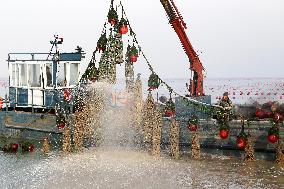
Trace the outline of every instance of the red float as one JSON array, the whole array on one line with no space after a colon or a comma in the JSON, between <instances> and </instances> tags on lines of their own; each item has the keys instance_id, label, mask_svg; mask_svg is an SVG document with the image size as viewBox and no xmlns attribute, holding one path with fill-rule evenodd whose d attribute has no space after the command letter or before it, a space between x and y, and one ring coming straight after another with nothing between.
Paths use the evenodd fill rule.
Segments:
<instances>
[{"instance_id":1,"label":"red float","mask_svg":"<svg viewBox=\"0 0 284 189\"><path fill-rule=\"evenodd\" d=\"M103 52L106 50L102 47L97 47L97 50L100 52L98 53Z\"/></svg>"},{"instance_id":2,"label":"red float","mask_svg":"<svg viewBox=\"0 0 284 189\"><path fill-rule=\"evenodd\" d=\"M188 129L192 132L198 131L197 130L197 125L193 124L189 124L188 127Z\"/></svg>"},{"instance_id":3,"label":"red float","mask_svg":"<svg viewBox=\"0 0 284 189\"><path fill-rule=\"evenodd\" d=\"M268 141L272 143L276 143L278 140L279 139L278 136L274 135L276 134L270 134L272 135L268 135Z\"/></svg>"},{"instance_id":4,"label":"red float","mask_svg":"<svg viewBox=\"0 0 284 189\"><path fill-rule=\"evenodd\" d=\"M165 114L167 118L168 117L173 117L174 115L174 111L170 110L166 110Z\"/></svg>"},{"instance_id":5,"label":"red float","mask_svg":"<svg viewBox=\"0 0 284 189\"><path fill-rule=\"evenodd\" d=\"M126 34L128 32L128 28L127 25L122 25L120 29L120 33L122 34Z\"/></svg>"},{"instance_id":6,"label":"red float","mask_svg":"<svg viewBox=\"0 0 284 189\"><path fill-rule=\"evenodd\" d=\"M158 88L154 86L151 86L151 88L150 86L148 90L154 90Z\"/></svg>"},{"instance_id":7,"label":"red float","mask_svg":"<svg viewBox=\"0 0 284 189\"><path fill-rule=\"evenodd\" d=\"M257 118L262 119L265 117L265 112L261 109L257 109L255 114Z\"/></svg>"},{"instance_id":8,"label":"red float","mask_svg":"<svg viewBox=\"0 0 284 189\"><path fill-rule=\"evenodd\" d=\"M29 153L30 152L33 152L34 150L34 145L31 144L28 148Z\"/></svg>"},{"instance_id":9,"label":"red float","mask_svg":"<svg viewBox=\"0 0 284 189\"><path fill-rule=\"evenodd\" d=\"M242 137L238 137L236 142L238 147L238 148L243 149L245 148L247 143L246 139Z\"/></svg>"},{"instance_id":10,"label":"red float","mask_svg":"<svg viewBox=\"0 0 284 189\"><path fill-rule=\"evenodd\" d=\"M65 127L65 123L58 123L57 125L58 129L63 129Z\"/></svg>"},{"instance_id":11,"label":"red float","mask_svg":"<svg viewBox=\"0 0 284 189\"><path fill-rule=\"evenodd\" d=\"M15 143L13 144L12 144L11 148L12 152L17 152L18 148L19 145Z\"/></svg>"},{"instance_id":12,"label":"red float","mask_svg":"<svg viewBox=\"0 0 284 189\"><path fill-rule=\"evenodd\" d=\"M104 52L105 49L101 47L97 47L97 48L99 52L100 54L100 52Z\"/></svg>"},{"instance_id":13,"label":"red float","mask_svg":"<svg viewBox=\"0 0 284 189\"><path fill-rule=\"evenodd\" d=\"M225 129L221 129L219 133L219 136L223 139L227 139L229 135L229 131Z\"/></svg>"},{"instance_id":14,"label":"red float","mask_svg":"<svg viewBox=\"0 0 284 189\"><path fill-rule=\"evenodd\" d=\"M130 57L130 62L135 63L133 62L137 62L138 56L132 55Z\"/></svg>"},{"instance_id":15,"label":"red float","mask_svg":"<svg viewBox=\"0 0 284 189\"><path fill-rule=\"evenodd\" d=\"M117 24L117 20L115 19L109 19L108 22L113 26Z\"/></svg>"}]
</instances>

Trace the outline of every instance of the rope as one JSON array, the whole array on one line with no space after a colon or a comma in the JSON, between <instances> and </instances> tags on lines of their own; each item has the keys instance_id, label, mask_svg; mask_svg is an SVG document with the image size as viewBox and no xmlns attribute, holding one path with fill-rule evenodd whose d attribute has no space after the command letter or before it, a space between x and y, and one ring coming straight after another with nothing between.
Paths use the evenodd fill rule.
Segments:
<instances>
[{"instance_id":1,"label":"rope","mask_svg":"<svg viewBox=\"0 0 284 189\"><path fill-rule=\"evenodd\" d=\"M149 61L146 56L138 42L136 35L133 31L131 26L129 22L129 20L127 16L121 1L120 2L120 6L121 6L123 11L122 11L125 17L128 21L129 29L130 27L130 32L134 39L134 40L138 46L139 51L142 55L146 62L150 71L154 74L158 76L161 84L165 85L169 91L173 93L178 96L182 97L184 100L193 105L199 105L210 109L210 113L212 113L211 111L213 111L214 108L218 108L223 109L223 107L216 105L209 104L202 102L199 101L188 97L186 97L180 94L174 90L173 90L171 86L170 86L157 75Z\"/></svg>"}]
</instances>

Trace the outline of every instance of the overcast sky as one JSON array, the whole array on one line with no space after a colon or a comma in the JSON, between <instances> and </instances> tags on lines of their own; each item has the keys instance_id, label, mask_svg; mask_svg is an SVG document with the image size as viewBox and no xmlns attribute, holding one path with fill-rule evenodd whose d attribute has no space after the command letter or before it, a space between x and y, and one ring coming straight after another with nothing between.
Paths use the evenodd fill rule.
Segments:
<instances>
[{"instance_id":1,"label":"overcast sky","mask_svg":"<svg viewBox=\"0 0 284 189\"><path fill-rule=\"evenodd\" d=\"M196 51L202 52L200 58L206 70L208 78L225 77L284 77L284 0L175 0L176 3L188 26L187 33ZM54 33L64 37L63 51L73 51L77 45L81 45L87 54L82 66L84 70L89 61L93 50L96 48L96 43L99 37L106 18L110 0L7 0L2 0L0 10L1 33L0 38L0 52L1 68L0 77L8 77L6 58L8 52L48 52L50 48L49 42ZM122 0L132 26L136 33L141 46L159 75L163 78L189 78L188 61L176 34L169 24L164 10L159 0ZM144 74L148 73L145 62L137 62L136 70Z\"/></svg>"}]
</instances>

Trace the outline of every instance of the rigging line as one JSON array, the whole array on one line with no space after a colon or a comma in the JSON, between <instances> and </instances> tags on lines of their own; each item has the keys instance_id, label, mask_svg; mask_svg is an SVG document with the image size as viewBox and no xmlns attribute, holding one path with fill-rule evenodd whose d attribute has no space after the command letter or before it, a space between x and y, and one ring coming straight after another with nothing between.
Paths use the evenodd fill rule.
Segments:
<instances>
[{"instance_id":1,"label":"rigging line","mask_svg":"<svg viewBox=\"0 0 284 189\"><path fill-rule=\"evenodd\" d=\"M94 50L89 64L88 65L84 73L85 73L88 68L89 68L90 64L91 62L92 64L92 60L94 60L95 64L96 62L95 55L98 50L96 47L95 52ZM106 31L106 25L108 21L108 18L106 18L106 20L103 26L101 34L102 36ZM108 10L110 10L112 7L113 0L111 0L111 4ZM81 78L79 83L80 83L82 79L84 74L82 74Z\"/></svg>"},{"instance_id":2,"label":"rigging line","mask_svg":"<svg viewBox=\"0 0 284 189\"><path fill-rule=\"evenodd\" d=\"M219 106L213 105L201 102L191 98L187 97L184 96L180 94L175 91L164 81L158 76L161 83L165 85L167 88L167 89L171 91L175 94L181 97L183 97L183 99L187 99L186 100L196 104L198 104L209 107L213 108L222 108ZM138 46L139 50L144 58L146 62L148 65L149 70L153 73L157 75L154 70L152 66L146 56L142 50L141 46L140 46L136 37L136 35L133 31L131 26L129 22L129 20L127 16L121 1L120 2L120 6L122 7L123 13L126 18L128 21L128 22L130 29L133 33L133 37Z\"/></svg>"},{"instance_id":3,"label":"rigging line","mask_svg":"<svg viewBox=\"0 0 284 189\"><path fill-rule=\"evenodd\" d=\"M55 44L53 43L48 55L46 60L48 60L48 59L51 54Z\"/></svg>"}]
</instances>

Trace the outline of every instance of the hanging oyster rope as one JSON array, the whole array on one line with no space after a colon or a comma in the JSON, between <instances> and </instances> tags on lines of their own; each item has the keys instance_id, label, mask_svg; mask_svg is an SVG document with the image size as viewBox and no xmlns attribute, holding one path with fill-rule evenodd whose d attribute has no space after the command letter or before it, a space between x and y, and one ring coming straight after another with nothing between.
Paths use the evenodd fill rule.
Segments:
<instances>
[{"instance_id":1,"label":"hanging oyster rope","mask_svg":"<svg viewBox=\"0 0 284 189\"><path fill-rule=\"evenodd\" d=\"M191 146L191 157L194 159L200 159L201 155L200 150L200 146L199 141L198 134L195 132L192 137Z\"/></svg>"},{"instance_id":2,"label":"hanging oyster rope","mask_svg":"<svg viewBox=\"0 0 284 189\"><path fill-rule=\"evenodd\" d=\"M128 45L127 50L125 57L126 57L125 60L125 72L126 86L126 90L130 92L131 91L133 90L134 78L134 67L132 63L130 62L129 57L129 51L130 45L129 47Z\"/></svg>"},{"instance_id":3,"label":"hanging oyster rope","mask_svg":"<svg viewBox=\"0 0 284 189\"><path fill-rule=\"evenodd\" d=\"M138 75L138 76L135 83L134 88L134 115L133 124L136 129L136 130L138 133L142 133L142 127L141 129L142 119L143 108L142 91L142 82L140 78L140 75Z\"/></svg>"},{"instance_id":4,"label":"hanging oyster rope","mask_svg":"<svg viewBox=\"0 0 284 189\"><path fill-rule=\"evenodd\" d=\"M247 144L245 148L245 161L253 161L255 159L254 156L254 150L252 138L250 135L248 135L247 140Z\"/></svg>"},{"instance_id":5,"label":"hanging oyster rope","mask_svg":"<svg viewBox=\"0 0 284 189\"><path fill-rule=\"evenodd\" d=\"M96 145L100 145L102 141L102 124L101 117L103 113L104 98L103 98L101 93L100 93L99 89L95 89L93 94L94 94L91 101L92 115L90 118L90 130L89 136L94 138L94 142Z\"/></svg>"},{"instance_id":6,"label":"hanging oyster rope","mask_svg":"<svg viewBox=\"0 0 284 189\"><path fill-rule=\"evenodd\" d=\"M45 154L49 153L50 149L50 146L48 137L44 137L43 140L42 148L41 151Z\"/></svg>"},{"instance_id":7,"label":"hanging oyster rope","mask_svg":"<svg viewBox=\"0 0 284 189\"><path fill-rule=\"evenodd\" d=\"M68 153L72 152L71 151L71 142L70 129L67 125L63 130L63 144L62 148L63 152Z\"/></svg>"},{"instance_id":8,"label":"hanging oyster rope","mask_svg":"<svg viewBox=\"0 0 284 189\"><path fill-rule=\"evenodd\" d=\"M284 160L283 147L280 140L279 140L276 146L275 152L276 154L275 159L275 163L278 164L284 164Z\"/></svg>"},{"instance_id":9,"label":"hanging oyster rope","mask_svg":"<svg viewBox=\"0 0 284 189\"><path fill-rule=\"evenodd\" d=\"M101 81L102 82L107 80L108 76L108 67L109 69L108 63L108 59L107 61L108 56L108 52L106 51L102 53L99 63L98 73L99 81Z\"/></svg>"},{"instance_id":10,"label":"hanging oyster rope","mask_svg":"<svg viewBox=\"0 0 284 189\"><path fill-rule=\"evenodd\" d=\"M179 122L174 119L171 120L170 135L170 153L175 159L179 159L180 155L179 144L180 130L179 126Z\"/></svg>"},{"instance_id":11,"label":"hanging oyster rope","mask_svg":"<svg viewBox=\"0 0 284 189\"><path fill-rule=\"evenodd\" d=\"M153 98L151 92L149 92L148 96L144 105L143 120L143 126L144 142L151 143L152 141L153 123L154 125L155 119L155 103Z\"/></svg>"},{"instance_id":12,"label":"hanging oyster rope","mask_svg":"<svg viewBox=\"0 0 284 189\"><path fill-rule=\"evenodd\" d=\"M113 65L115 60L115 40L111 32L108 39L107 40L106 49L102 54L99 63L99 70L98 68L99 76L99 81L104 82L114 83L116 78L116 67L117 66Z\"/></svg>"},{"instance_id":13,"label":"hanging oyster rope","mask_svg":"<svg viewBox=\"0 0 284 189\"><path fill-rule=\"evenodd\" d=\"M83 138L84 141L88 141L90 143L94 143L94 128L92 124L93 122L93 117L96 112L95 113L94 106L95 105L94 103L93 94L91 93L89 98L86 99L86 100L88 99L88 104L87 102L85 110L88 116L86 118L84 126L84 134Z\"/></svg>"},{"instance_id":14,"label":"hanging oyster rope","mask_svg":"<svg viewBox=\"0 0 284 189\"><path fill-rule=\"evenodd\" d=\"M109 53L108 60L109 70L108 70L109 72L108 77L109 83L114 84L116 83L116 62L117 50L116 45L117 41L116 43L116 38L114 38L112 34L110 34L109 41L109 47L108 51Z\"/></svg>"},{"instance_id":15,"label":"hanging oyster rope","mask_svg":"<svg viewBox=\"0 0 284 189\"><path fill-rule=\"evenodd\" d=\"M124 62L123 53L123 46L122 35L119 33L115 33L115 43L114 41L115 45L115 62L116 64L120 64Z\"/></svg>"},{"instance_id":16,"label":"hanging oyster rope","mask_svg":"<svg viewBox=\"0 0 284 189\"><path fill-rule=\"evenodd\" d=\"M86 81L87 79L92 80L93 80L93 81L98 79L98 68L97 70L95 63L96 63L95 54L96 56L96 52L97 51L93 52L93 54L89 64L85 71L80 80L80 84L82 81Z\"/></svg>"},{"instance_id":17,"label":"hanging oyster rope","mask_svg":"<svg viewBox=\"0 0 284 189\"><path fill-rule=\"evenodd\" d=\"M158 110L156 111L155 112L155 123L153 125L153 130L152 147L152 155L156 155L159 156L161 152L161 144L162 128L163 122L162 113Z\"/></svg>"},{"instance_id":18,"label":"hanging oyster rope","mask_svg":"<svg viewBox=\"0 0 284 189\"><path fill-rule=\"evenodd\" d=\"M85 113L86 113L86 111L84 108L84 112L78 112L80 111L75 112L75 119L74 134L74 146L76 151L81 151L83 146L83 134L84 130L83 125L84 125L86 121L86 117L87 117Z\"/></svg>"}]
</instances>

